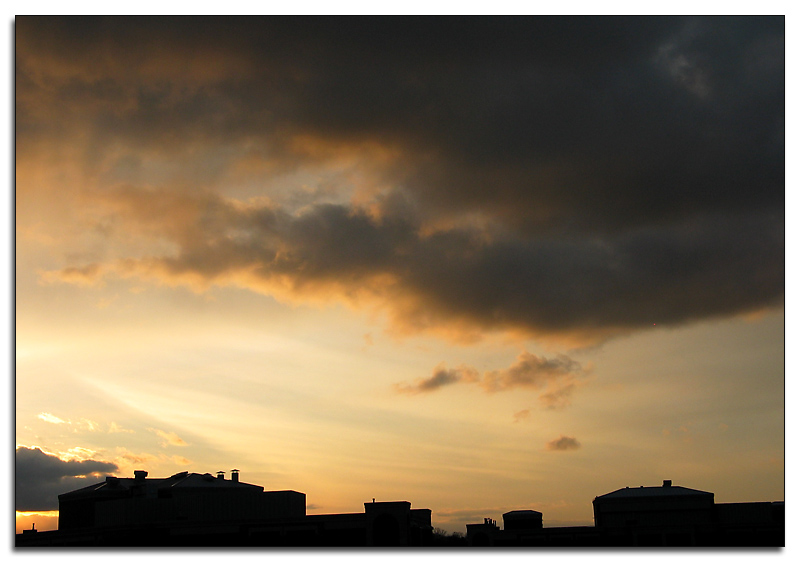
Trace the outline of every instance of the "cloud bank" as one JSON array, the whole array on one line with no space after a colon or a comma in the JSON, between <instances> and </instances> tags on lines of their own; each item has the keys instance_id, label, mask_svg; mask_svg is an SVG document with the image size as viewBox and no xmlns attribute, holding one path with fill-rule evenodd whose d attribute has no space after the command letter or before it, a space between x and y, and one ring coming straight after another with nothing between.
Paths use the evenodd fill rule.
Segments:
<instances>
[{"instance_id":1,"label":"cloud bank","mask_svg":"<svg viewBox=\"0 0 800 562\"><path fill-rule=\"evenodd\" d=\"M15 510L20 511L45 511L58 509L58 495L97 482L102 477L115 472L119 469L114 463L91 460L62 460L54 455L48 454L37 448L16 447L15 456Z\"/></svg>"},{"instance_id":2,"label":"cloud bank","mask_svg":"<svg viewBox=\"0 0 800 562\"><path fill-rule=\"evenodd\" d=\"M244 19L18 18L16 26L16 111L20 222L37 188L25 179L48 162L69 161L75 182L63 186L80 205L74 209L112 250L93 260L77 251L63 267L44 273L43 282L99 283L113 275L202 290L235 285L296 302L341 301L383 313L395 333L433 332L461 340L496 331L588 342L659 325L672 325L782 306L784 291L784 18L557 18L337 19ZM133 237L141 242L134 250L122 244Z\"/></svg>"}]
</instances>

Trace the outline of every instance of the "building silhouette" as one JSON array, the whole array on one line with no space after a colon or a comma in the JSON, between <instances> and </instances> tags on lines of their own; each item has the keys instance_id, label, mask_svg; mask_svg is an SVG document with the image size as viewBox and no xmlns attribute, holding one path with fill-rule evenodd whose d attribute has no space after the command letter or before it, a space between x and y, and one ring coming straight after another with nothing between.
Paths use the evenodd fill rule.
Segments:
<instances>
[{"instance_id":1,"label":"building silhouette","mask_svg":"<svg viewBox=\"0 0 800 562\"><path fill-rule=\"evenodd\" d=\"M432 532L430 509L411 509L410 501L364 503L364 513L306 515L306 494L294 491L264 491L263 487L239 481L238 471L232 471L232 479L225 479L222 471L216 475L181 472L166 478L147 478L146 471L135 471L134 478L106 477L105 481L59 495L59 526L57 531L27 532L17 536L16 546L364 546L420 546L429 543Z\"/></svg>"},{"instance_id":2,"label":"building silhouette","mask_svg":"<svg viewBox=\"0 0 800 562\"><path fill-rule=\"evenodd\" d=\"M40 532L32 529L16 535L16 546L345 546L432 546L446 544L432 530L430 509L412 509L410 501L366 502L362 513L307 515L305 494L295 491L266 491L260 486L240 482L236 469L227 480L222 472L213 475L182 472L166 478L147 478L147 471L135 471L133 478L106 477L105 481L59 495L59 530ZM466 544L473 546L551 547L612 546L745 546L778 547L784 545L784 502L715 503L713 493L673 485L666 479L661 486L618 489L593 499L595 526L543 527L543 513L532 510L515 510L503 514L503 529L490 517L479 523L466 525Z\"/></svg>"},{"instance_id":3,"label":"building silhouette","mask_svg":"<svg viewBox=\"0 0 800 562\"><path fill-rule=\"evenodd\" d=\"M752 546L784 546L784 502L715 503L713 493L672 485L672 480L664 480L661 486L651 487L624 488L596 497L593 501L595 526L543 528L541 513L534 511L512 511L503 515L504 528L500 529L494 520L484 519L484 523L467 525L467 539L471 546Z\"/></svg>"}]
</instances>

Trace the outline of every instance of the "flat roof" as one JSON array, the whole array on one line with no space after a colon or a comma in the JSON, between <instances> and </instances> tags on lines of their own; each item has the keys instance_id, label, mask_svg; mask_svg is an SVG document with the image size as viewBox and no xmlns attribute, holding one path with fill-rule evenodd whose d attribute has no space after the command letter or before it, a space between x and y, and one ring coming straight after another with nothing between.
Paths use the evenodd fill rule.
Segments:
<instances>
[{"instance_id":1,"label":"flat roof","mask_svg":"<svg viewBox=\"0 0 800 562\"><path fill-rule=\"evenodd\" d=\"M713 493L688 488L680 486L653 486L649 487L641 486L639 487L627 487L596 497L594 500L638 498L667 497L709 496L713 497Z\"/></svg>"}]
</instances>

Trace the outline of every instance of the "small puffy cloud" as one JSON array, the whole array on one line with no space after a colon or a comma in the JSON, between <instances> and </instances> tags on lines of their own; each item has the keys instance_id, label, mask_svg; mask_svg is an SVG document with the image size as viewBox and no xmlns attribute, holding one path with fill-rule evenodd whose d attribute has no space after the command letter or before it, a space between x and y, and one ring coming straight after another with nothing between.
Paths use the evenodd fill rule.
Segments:
<instances>
[{"instance_id":1,"label":"small puffy cloud","mask_svg":"<svg viewBox=\"0 0 800 562\"><path fill-rule=\"evenodd\" d=\"M84 429L87 431L93 432L100 431L100 425L96 422L83 418L82 418L73 424L78 430Z\"/></svg>"},{"instance_id":2,"label":"small puffy cloud","mask_svg":"<svg viewBox=\"0 0 800 562\"><path fill-rule=\"evenodd\" d=\"M418 379L415 384L411 385L405 384L396 384L395 387L398 392L409 394L416 394L430 392L437 390L442 387L460 382L475 382L479 377L478 372L469 367L460 367L456 369L448 369L443 366L438 366L434 371L431 377L424 379Z\"/></svg>"},{"instance_id":3,"label":"small puffy cloud","mask_svg":"<svg viewBox=\"0 0 800 562\"><path fill-rule=\"evenodd\" d=\"M73 433L77 433L86 431L93 432L104 431L102 427L98 422L85 418L81 418L77 420L63 419L48 412L43 412L35 416L44 422L59 425L63 425L70 428ZM123 429L115 422L111 422L108 427L108 433L117 433L121 432L130 433L135 433L131 429Z\"/></svg>"},{"instance_id":4,"label":"small puffy cloud","mask_svg":"<svg viewBox=\"0 0 800 562\"><path fill-rule=\"evenodd\" d=\"M546 409L557 409L562 408L570 404L571 397L577 385L575 382L567 382L564 384L554 389L539 396L539 400Z\"/></svg>"},{"instance_id":5,"label":"small puffy cloud","mask_svg":"<svg viewBox=\"0 0 800 562\"><path fill-rule=\"evenodd\" d=\"M399 383L394 385L397 392L407 394L418 394L434 391L446 386L462 383L471 383L476 384L487 393L492 393L517 389L528 389L540 392L539 400L546 409L562 408L568 405L574 391L583 381L589 370L576 361L564 355L548 359L524 351L509 368L485 372L482 376L474 367L462 366L455 369L449 369L442 365L437 366L430 378L416 380L415 384ZM515 422L521 419L515 413Z\"/></svg>"},{"instance_id":6,"label":"small puffy cloud","mask_svg":"<svg viewBox=\"0 0 800 562\"><path fill-rule=\"evenodd\" d=\"M58 495L96 482L103 476L117 472L118 466L113 463L89 459L79 460L63 460L56 455L48 454L38 448L17 447L15 454L15 510L20 511L45 511L58 509Z\"/></svg>"},{"instance_id":7,"label":"small puffy cloud","mask_svg":"<svg viewBox=\"0 0 800 562\"><path fill-rule=\"evenodd\" d=\"M62 453L59 457L63 460L88 460L94 457L98 453L95 450L83 447L74 447L68 449L66 453Z\"/></svg>"},{"instance_id":8,"label":"small puffy cloud","mask_svg":"<svg viewBox=\"0 0 800 562\"><path fill-rule=\"evenodd\" d=\"M97 422L84 418L77 420L65 420L47 412L43 412L37 415L37 418L47 423L58 425L64 424L70 427L74 432L85 431L93 432L100 431L100 426Z\"/></svg>"},{"instance_id":9,"label":"small puffy cloud","mask_svg":"<svg viewBox=\"0 0 800 562\"><path fill-rule=\"evenodd\" d=\"M149 462L151 462L157 459L157 456L147 453L136 453L130 452L122 448L118 448L118 453L120 453L120 457L124 462L129 463L135 465L143 465Z\"/></svg>"},{"instance_id":10,"label":"small puffy cloud","mask_svg":"<svg viewBox=\"0 0 800 562\"><path fill-rule=\"evenodd\" d=\"M60 418L47 412L43 412L39 414L38 413L37 418L48 423L57 424L62 424L67 423Z\"/></svg>"},{"instance_id":11,"label":"small puffy cloud","mask_svg":"<svg viewBox=\"0 0 800 562\"><path fill-rule=\"evenodd\" d=\"M531 412L528 408L514 413L513 415L513 419L515 423L526 420L530 419Z\"/></svg>"},{"instance_id":12,"label":"small puffy cloud","mask_svg":"<svg viewBox=\"0 0 800 562\"><path fill-rule=\"evenodd\" d=\"M562 436L546 444L546 449L549 451L564 451L577 450L581 445L574 437Z\"/></svg>"},{"instance_id":13,"label":"small puffy cloud","mask_svg":"<svg viewBox=\"0 0 800 562\"><path fill-rule=\"evenodd\" d=\"M109 424L108 433L134 433L134 430L129 429L125 429L115 422L111 421Z\"/></svg>"},{"instance_id":14,"label":"small puffy cloud","mask_svg":"<svg viewBox=\"0 0 800 562\"><path fill-rule=\"evenodd\" d=\"M492 371L485 374L480 384L488 392L494 392L508 390L517 387L541 388L556 380L568 378L581 371L581 365L575 361L564 355L560 355L555 358L549 359L525 352L518 357L516 362L509 368L497 371Z\"/></svg>"},{"instance_id":15,"label":"small puffy cloud","mask_svg":"<svg viewBox=\"0 0 800 562\"><path fill-rule=\"evenodd\" d=\"M148 428L149 431L151 431L157 435L162 439L161 446L166 447L170 445L175 446L187 446L188 444L176 434L173 432L167 432L159 429L153 428Z\"/></svg>"}]
</instances>

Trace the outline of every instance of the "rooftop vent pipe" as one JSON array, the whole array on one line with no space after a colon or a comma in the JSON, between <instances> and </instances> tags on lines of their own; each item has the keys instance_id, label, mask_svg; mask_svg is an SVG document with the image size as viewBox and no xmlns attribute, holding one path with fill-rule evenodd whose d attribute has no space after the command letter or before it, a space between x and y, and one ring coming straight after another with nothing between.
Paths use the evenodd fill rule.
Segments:
<instances>
[{"instance_id":1,"label":"rooftop vent pipe","mask_svg":"<svg viewBox=\"0 0 800 562\"><path fill-rule=\"evenodd\" d=\"M668 488L672 486L672 481L670 480L664 480L663 483L663 487Z\"/></svg>"},{"instance_id":2,"label":"rooftop vent pipe","mask_svg":"<svg viewBox=\"0 0 800 562\"><path fill-rule=\"evenodd\" d=\"M144 482L144 481L148 474L148 472L143 470L137 470L133 472L135 477L135 482L140 483Z\"/></svg>"},{"instance_id":3,"label":"rooftop vent pipe","mask_svg":"<svg viewBox=\"0 0 800 562\"><path fill-rule=\"evenodd\" d=\"M231 472L231 480L234 482L239 482L239 470L237 469L233 469Z\"/></svg>"},{"instance_id":4,"label":"rooftop vent pipe","mask_svg":"<svg viewBox=\"0 0 800 562\"><path fill-rule=\"evenodd\" d=\"M224 480L224 471L218 471L217 474L217 479L222 480Z\"/></svg>"}]
</instances>

